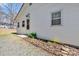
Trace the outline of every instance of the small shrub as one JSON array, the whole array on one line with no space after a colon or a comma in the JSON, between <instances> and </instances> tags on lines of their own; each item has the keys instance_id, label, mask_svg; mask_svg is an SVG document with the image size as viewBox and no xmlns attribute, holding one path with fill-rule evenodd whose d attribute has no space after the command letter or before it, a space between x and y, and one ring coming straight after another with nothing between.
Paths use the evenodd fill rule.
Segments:
<instances>
[{"instance_id":1,"label":"small shrub","mask_svg":"<svg viewBox=\"0 0 79 59\"><path fill-rule=\"evenodd\" d=\"M36 32L32 32L27 35L31 38L36 38L37 37Z\"/></svg>"}]
</instances>

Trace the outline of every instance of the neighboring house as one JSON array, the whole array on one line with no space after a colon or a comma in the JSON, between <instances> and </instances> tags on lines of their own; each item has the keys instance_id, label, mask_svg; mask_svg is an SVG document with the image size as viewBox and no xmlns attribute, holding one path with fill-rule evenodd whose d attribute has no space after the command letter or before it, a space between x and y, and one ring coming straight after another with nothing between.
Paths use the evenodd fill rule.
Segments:
<instances>
[{"instance_id":1,"label":"neighboring house","mask_svg":"<svg viewBox=\"0 0 79 59\"><path fill-rule=\"evenodd\" d=\"M2 18L0 15L0 28L10 28L10 24L11 25L9 20L2 16ZM7 20L8 20L8 21L7 22Z\"/></svg>"},{"instance_id":2,"label":"neighboring house","mask_svg":"<svg viewBox=\"0 0 79 59\"><path fill-rule=\"evenodd\" d=\"M0 28L14 28L14 26L11 22L10 18L8 18L4 15L0 15Z\"/></svg>"},{"instance_id":3,"label":"neighboring house","mask_svg":"<svg viewBox=\"0 0 79 59\"><path fill-rule=\"evenodd\" d=\"M48 40L57 40L61 42L74 45L79 46L79 4L75 3L31 3L29 4L28 2L27 4L23 4L21 9L15 18L15 19L17 23L17 33L20 34L26 34L30 32L35 32L37 33L37 37L40 38L42 38Z\"/></svg>"}]
</instances>

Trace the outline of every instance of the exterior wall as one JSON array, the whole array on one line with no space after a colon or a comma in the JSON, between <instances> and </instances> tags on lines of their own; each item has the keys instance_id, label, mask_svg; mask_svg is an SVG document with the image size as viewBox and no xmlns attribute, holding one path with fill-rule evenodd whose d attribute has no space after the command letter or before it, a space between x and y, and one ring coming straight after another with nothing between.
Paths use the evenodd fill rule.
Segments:
<instances>
[{"instance_id":1,"label":"exterior wall","mask_svg":"<svg viewBox=\"0 0 79 59\"><path fill-rule=\"evenodd\" d=\"M27 17L26 19L26 15L28 12L29 7L28 9L28 3L24 5L21 11L17 17L16 20L17 18L16 22L18 23L19 22L20 23L20 27L18 28L17 29L17 33L20 34L26 34L27 33L26 24L27 26L26 21ZM25 21L25 27L22 27L22 21Z\"/></svg>"},{"instance_id":2,"label":"exterior wall","mask_svg":"<svg viewBox=\"0 0 79 59\"><path fill-rule=\"evenodd\" d=\"M51 40L57 39L58 41L70 44L79 46L79 26L78 28L79 22L79 4L50 4L52 3L48 4L44 3L45 4L40 3L38 4L33 4L29 7L27 12L25 11L26 9L22 12L24 12L22 16L18 18L20 18L20 19L16 21L22 23L22 20L26 20L27 18L25 16L29 11L30 13L30 30L28 30L30 31L26 30L26 25L25 28L22 28L22 26L20 23L20 28L17 29L17 32L21 34L26 34L26 32L36 32L37 33L37 37L39 38L43 38L49 40L53 39ZM63 24L59 25L55 25L51 26L51 21L52 17L51 19L51 13L54 12L58 11L61 10L61 23Z\"/></svg>"},{"instance_id":3,"label":"exterior wall","mask_svg":"<svg viewBox=\"0 0 79 59\"><path fill-rule=\"evenodd\" d=\"M30 6L30 10L31 16L30 14L31 20L31 26L30 31L32 32L36 32L38 37L41 38L48 39L46 40L56 39L61 42L68 43L68 44L77 45L79 46L79 26L78 28L79 22L79 4L32 4L31 8ZM55 25L51 26L51 13L57 11L58 11L61 10L61 17L62 15L61 19L62 17L61 22L63 24L59 25Z\"/></svg>"},{"instance_id":4,"label":"exterior wall","mask_svg":"<svg viewBox=\"0 0 79 59\"><path fill-rule=\"evenodd\" d=\"M17 33L20 34L26 34L26 24L25 27L22 27L22 21L25 21L25 19L23 19L18 21L20 23L20 27L18 28L17 29Z\"/></svg>"}]
</instances>

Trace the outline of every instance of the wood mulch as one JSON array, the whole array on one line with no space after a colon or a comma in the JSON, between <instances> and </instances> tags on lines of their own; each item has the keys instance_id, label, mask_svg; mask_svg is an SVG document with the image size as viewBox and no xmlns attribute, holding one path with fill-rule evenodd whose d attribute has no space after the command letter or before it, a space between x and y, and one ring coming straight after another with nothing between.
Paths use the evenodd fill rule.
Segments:
<instances>
[{"instance_id":1,"label":"wood mulch","mask_svg":"<svg viewBox=\"0 0 79 59\"><path fill-rule=\"evenodd\" d=\"M68 45L55 43L42 41L43 40L34 39L27 37L29 38L23 38L24 40L29 42L36 46L41 48L55 56L79 56L79 49L72 47Z\"/></svg>"}]
</instances>

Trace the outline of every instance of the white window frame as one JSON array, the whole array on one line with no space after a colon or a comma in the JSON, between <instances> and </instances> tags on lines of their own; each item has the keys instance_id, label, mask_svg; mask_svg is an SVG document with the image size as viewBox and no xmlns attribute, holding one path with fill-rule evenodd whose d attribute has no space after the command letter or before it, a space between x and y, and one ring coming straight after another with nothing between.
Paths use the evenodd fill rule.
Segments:
<instances>
[{"instance_id":1,"label":"white window frame","mask_svg":"<svg viewBox=\"0 0 79 59\"><path fill-rule=\"evenodd\" d=\"M54 12L52 13L52 21L51 21L51 25L61 25L61 11ZM58 23L56 23L56 21L58 21ZM59 15L58 14L59 13ZM54 23L55 22L55 23Z\"/></svg>"}]
</instances>

